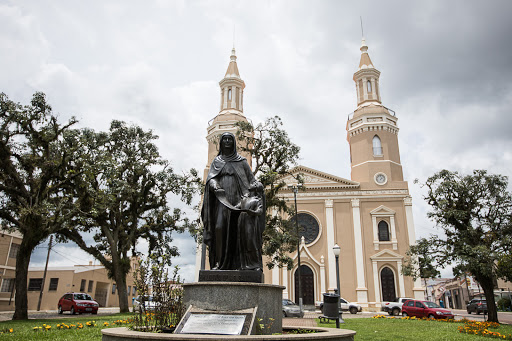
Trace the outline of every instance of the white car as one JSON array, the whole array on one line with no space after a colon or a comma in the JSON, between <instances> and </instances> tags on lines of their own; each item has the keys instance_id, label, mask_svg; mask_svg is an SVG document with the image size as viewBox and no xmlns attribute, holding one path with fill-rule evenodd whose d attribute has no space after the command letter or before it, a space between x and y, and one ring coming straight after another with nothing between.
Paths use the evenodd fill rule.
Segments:
<instances>
[{"instance_id":1,"label":"white car","mask_svg":"<svg viewBox=\"0 0 512 341\"><path fill-rule=\"evenodd\" d=\"M135 297L132 299L133 311L143 311L141 312L155 310L157 303L153 301L153 296L151 295L147 295L149 296L139 296Z\"/></svg>"},{"instance_id":2,"label":"white car","mask_svg":"<svg viewBox=\"0 0 512 341\"><path fill-rule=\"evenodd\" d=\"M342 311L348 311L352 314L357 314L357 312L361 312L362 311L362 307L358 304L356 303L352 303L345 299L341 297L340 298L340 306ZM323 312L323 302L321 301L317 301L315 305Z\"/></svg>"}]
</instances>

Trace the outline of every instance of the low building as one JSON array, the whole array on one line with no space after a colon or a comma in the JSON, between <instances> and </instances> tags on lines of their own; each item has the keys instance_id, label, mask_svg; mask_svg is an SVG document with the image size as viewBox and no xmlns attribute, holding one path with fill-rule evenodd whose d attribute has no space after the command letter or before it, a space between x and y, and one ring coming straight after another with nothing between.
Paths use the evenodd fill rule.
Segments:
<instances>
[{"instance_id":1,"label":"low building","mask_svg":"<svg viewBox=\"0 0 512 341\"><path fill-rule=\"evenodd\" d=\"M15 280L16 258L19 248L21 244L22 236L19 232L9 232L5 230L0 230L0 311L7 311L14 310L14 286Z\"/></svg>"},{"instance_id":2,"label":"low building","mask_svg":"<svg viewBox=\"0 0 512 341\"><path fill-rule=\"evenodd\" d=\"M108 278L107 271L105 267L101 265L94 265L91 261L88 265L80 265L48 268L44 285L40 310L56 310L59 299L67 292L84 292L90 295L99 303L100 307L119 307L118 287L116 283L113 279ZM44 267L30 267L28 275L28 310L37 310L41 288L43 281ZM128 294L129 304L131 304L132 298L137 295L133 275L131 271L126 278ZM135 271L137 263L134 257L132 261L132 269Z\"/></svg>"}]
</instances>

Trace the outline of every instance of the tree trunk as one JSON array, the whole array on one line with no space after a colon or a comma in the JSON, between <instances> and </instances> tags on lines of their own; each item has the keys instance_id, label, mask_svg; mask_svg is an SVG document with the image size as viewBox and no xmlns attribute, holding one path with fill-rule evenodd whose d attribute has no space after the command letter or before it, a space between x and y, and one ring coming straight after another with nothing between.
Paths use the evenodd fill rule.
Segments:
<instances>
[{"instance_id":1,"label":"tree trunk","mask_svg":"<svg viewBox=\"0 0 512 341\"><path fill-rule=\"evenodd\" d=\"M32 252L36 245L31 245L28 237L24 236L21 243L16 259L15 282L15 310L12 320L28 320L28 302L27 298L28 276L28 268Z\"/></svg>"},{"instance_id":2,"label":"tree trunk","mask_svg":"<svg viewBox=\"0 0 512 341\"><path fill-rule=\"evenodd\" d=\"M129 312L128 297L126 281L126 274L118 267L120 266L116 266L114 267L115 275L115 279L117 284L118 290L119 304L121 314L122 313Z\"/></svg>"},{"instance_id":3,"label":"tree trunk","mask_svg":"<svg viewBox=\"0 0 512 341\"><path fill-rule=\"evenodd\" d=\"M479 282L484 292L487 304L488 321L499 323L498 319L497 308L496 303L494 297L494 282L492 277L482 276L483 277L475 276Z\"/></svg>"}]
</instances>

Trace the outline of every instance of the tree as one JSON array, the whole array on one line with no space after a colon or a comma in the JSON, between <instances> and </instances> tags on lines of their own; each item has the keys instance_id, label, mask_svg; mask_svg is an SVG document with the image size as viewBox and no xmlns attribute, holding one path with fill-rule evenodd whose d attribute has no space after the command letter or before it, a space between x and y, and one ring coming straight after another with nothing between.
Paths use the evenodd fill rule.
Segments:
<instances>
[{"instance_id":1,"label":"tree","mask_svg":"<svg viewBox=\"0 0 512 341\"><path fill-rule=\"evenodd\" d=\"M263 254L269 257L267 264L269 269L276 265L291 268L293 264L292 259L287 255L295 250L298 238L293 222L285 218L295 214L294 208L289 206L285 200L277 194L287 185L282 179L285 175L289 175L291 167L297 164L300 148L290 140L287 133L282 127L282 121L277 115L255 126L251 123L241 121L236 124L238 128L237 138L240 142L240 150L252 155L253 171L254 175L264 186L267 206L266 219L266 226L263 237Z\"/></svg>"},{"instance_id":2,"label":"tree","mask_svg":"<svg viewBox=\"0 0 512 341\"><path fill-rule=\"evenodd\" d=\"M489 321L498 322L498 317L493 291L496 278L512 279L512 270L510 266L510 250L512 231L512 195L507 190L508 180L505 176L489 174L484 170L476 170L470 175L462 175L457 172L442 170L427 179L425 185L428 192L425 199L432 208L428 215L444 232L444 236L431 235L428 239L421 239L417 245L425 245L425 251L434 262L436 267L442 267L454 263L459 270L471 273L483 289L487 302ZM410 252L419 257L418 249L412 246Z\"/></svg>"},{"instance_id":3,"label":"tree","mask_svg":"<svg viewBox=\"0 0 512 341\"><path fill-rule=\"evenodd\" d=\"M27 319L27 280L28 268L32 251L49 236L67 227L66 223L75 213L77 208L72 197L66 193L74 178L82 172L74 166L76 146L69 148L64 146L64 137L72 132L70 127L77 122L73 117L65 124L59 123L43 93L38 92L33 95L30 105L23 106L12 101L2 92L0 95L0 222L4 228L19 231L23 236L16 259L15 300L15 311L13 319Z\"/></svg>"},{"instance_id":4,"label":"tree","mask_svg":"<svg viewBox=\"0 0 512 341\"><path fill-rule=\"evenodd\" d=\"M65 238L74 241L79 247L99 260L117 284L121 312L127 312L129 307L126 283L126 276L131 270L131 256L136 255L136 244L142 239L147 240L149 244L149 252L174 256L179 255L177 247L171 246L172 232L182 232L190 223L179 208L171 209L169 205L171 195L179 196L186 205L190 203L199 183L195 170L185 175L176 174L167 161L162 159L153 141L158 138L150 131L145 131L137 126L128 126L123 122L113 120L108 133L96 133L90 130L83 130L81 136L86 146L84 153L89 157L89 167L87 172L82 173L79 184L74 187L74 194L82 209L81 213L71 223L79 228L60 231L60 235ZM84 237L92 234L96 244L89 245Z\"/></svg>"},{"instance_id":5,"label":"tree","mask_svg":"<svg viewBox=\"0 0 512 341\"><path fill-rule=\"evenodd\" d=\"M411 245L409 249L406 253L406 257L401 270L403 275L412 277L414 280L423 278L424 280L426 295L428 297L427 279L438 277L440 273L436 266L435 261L429 253L430 247L429 242L421 238L415 245Z\"/></svg>"}]
</instances>

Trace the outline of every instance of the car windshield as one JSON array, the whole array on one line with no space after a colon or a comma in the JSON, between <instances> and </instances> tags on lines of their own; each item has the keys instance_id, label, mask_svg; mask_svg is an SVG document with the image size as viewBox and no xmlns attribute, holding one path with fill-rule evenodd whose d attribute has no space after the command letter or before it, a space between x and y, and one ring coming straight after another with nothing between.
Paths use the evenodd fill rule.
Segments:
<instances>
[{"instance_id":1,"label":"car windshield","mask_svg":"<svg viewBox=\"0 0 512 341\"><path fill-rule=\"evenodd\" d=\"M283 306L290 305L295 305L295 303L290 300L282 300L282 302Z\"/></svg>"},{"instance_id":2,"label":"car windshield","mask_svg":"<svg viewBox=\"0 0 512 341\"><path fill-rule=\"evenodd\" d=\"M87 294L74 294L74 299L77 300L92 300L92 297Z\"/></svg>"},{"instance_id":3,"label":"car windshield","mask_svg":"<svg viewBox=\"0 0 512 341\"><path fill-rule=\"evenodd\" d=\"M433 302L430 302L426 301L422 303L429 308L440 308L440 306Z\"/></svg>"}]
</instances>

